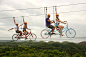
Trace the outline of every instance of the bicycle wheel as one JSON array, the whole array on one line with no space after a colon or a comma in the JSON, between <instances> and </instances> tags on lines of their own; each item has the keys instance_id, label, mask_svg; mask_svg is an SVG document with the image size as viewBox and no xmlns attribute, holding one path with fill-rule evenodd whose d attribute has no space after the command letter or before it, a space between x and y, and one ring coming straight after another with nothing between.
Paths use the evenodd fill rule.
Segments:
<instances>
[{"instance_id":1,"label":"bicycle wheel","mask_svg":"<svg viewBox=\"0 0 86 57\"><path fill-rule=\"evenodd\" d=\"M33 34L30 34L29 38L31 39L29 40L35 41L37 37L36 34L32 33Z\"/></svg>"},{"instance_id":2,"label":"bicycle wheel","mask_svg":"<svg viewBox=\"0 0 86 57\"><path fill-rule=\"evenodd\" d=\"M66 36L69 38L74 38L76 35L76 31L73 29L71 28L66 31Z\"/></svg>"},{"instance_id":3,"label":"bicycle wheel","mask_svg":"<svg viewBox=\"0 0 86 57\"><path fill-rule=\"evenodd\" d=\"M48 31L49 30L45 29L41 31L41 37L45 39L49 37Z\"/></svg>"},{"instance_id":4,"label":"bicycle wheel","mask_svg":"<svg viewBox=\"0 0 86 57\"><path fill-rule=\"evenodd\" d=\"M12 37L13 42L14 41L17 41L19 37L18 34L14 34Z\"/></svg>"}]
</instances>

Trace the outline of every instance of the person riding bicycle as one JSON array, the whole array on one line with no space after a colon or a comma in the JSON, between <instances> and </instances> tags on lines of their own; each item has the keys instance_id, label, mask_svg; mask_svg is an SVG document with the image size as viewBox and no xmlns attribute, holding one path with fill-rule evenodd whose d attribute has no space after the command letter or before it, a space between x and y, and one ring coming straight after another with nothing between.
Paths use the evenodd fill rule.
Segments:
<instances>
[{"instance_id":1,"label":"person riding bicycle","mask_svg":"<svg viewBox=\"0 0 86 57\"><path fill-rule=\"evenodd\" d=\"M50 24L55 22L53 21L55 20L50 20L49 18L50 18L50 14L46 15L48 16L48 18L46 18L46 25L47 27L52 29L52 33L52 34L56 34L54 33L53 32L55 29L56 28L52 25ZM49 33L50 35L50 32Z\"/></svg>"},{"instance_id":2,"label":"person riding bicycle","mask_svg":"<svg viewBox=\"0 0 86 57\"><path fill-rule=\"evenodd\" d=\"M65 26L59 25L60 22L64 24L66 24L59 19L59 14L56 14L56 27L59 28L60 28L61 32L61 36L63 36L62 31L62 30L64 27Z\"/></svg>"},{"instance_id":3,"label":"person riding bicycle","mask_svg":"<svg viewBox=\"0 0 86 57\"><path fill-rule=\"evenodd\" d=\"M25 33L25 37L27 40L26 34L28 34L28 30L27 32L26 29L30 30L32 29L27 28L27 22L24 23L23 32Z\"/></svg>"},{"instance_id":4,"label":"person riding bicycle","mask_svg":"<svg viewBox=\"0 0 86 57\"><path fill-rule=\"evenodd\" d=\"M15 29L16 33L20 33L20 37L22 35L22 31L18 30L20 29L18 28L23 25L22 23L19 27L18 24L17 22L15 27L8 30L8 31L14 29Z\"/></svg>"}]
</instances>

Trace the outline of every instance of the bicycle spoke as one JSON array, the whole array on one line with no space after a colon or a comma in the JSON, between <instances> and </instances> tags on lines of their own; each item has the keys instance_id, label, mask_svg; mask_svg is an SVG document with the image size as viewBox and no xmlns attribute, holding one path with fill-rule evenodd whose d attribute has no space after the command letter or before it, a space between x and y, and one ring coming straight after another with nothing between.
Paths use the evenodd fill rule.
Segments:
<instances>
[{"instance_id":1,"label":"bicycle spoke","mask_svg":"<svg viewBox=\"0 0 86 57\"><path fill-rule=\"evenodd\" d=\"M73 29L68 29L66 32L66 36L69 38L74 38L76 34L75 30Z\"/></svg>"},{"instance_id":2,"label":"bicycle spoke","mask_svg":"<svg viewBox=\"0 0 86 57\"><path fill-rule=\"evenodd\" d=\"M31 33L29 38L31 39L29 40L35 41L37 37L33 32L32 35Z\"/></svg>"},{"instance_id":3,"label":"bicycle spoke","mask_svg":"<svg viewBox=\"0 0 86 57\"><path fill-rule=\"evenodd\" d=\"M14 34L12 37L13 41L17 41L19 37L17 34Z\"/></svg>"},{"instance_id":4,"label":"bicycle spoke","mask_svg":"<svg viewBox=\"0 0 86 57\"><path fill-rule=\"evenodd\" d=\"M47 38L49 37L49 31L45 29L41 31L41 37L46 39Z\"/></svg>"}]
</instances>

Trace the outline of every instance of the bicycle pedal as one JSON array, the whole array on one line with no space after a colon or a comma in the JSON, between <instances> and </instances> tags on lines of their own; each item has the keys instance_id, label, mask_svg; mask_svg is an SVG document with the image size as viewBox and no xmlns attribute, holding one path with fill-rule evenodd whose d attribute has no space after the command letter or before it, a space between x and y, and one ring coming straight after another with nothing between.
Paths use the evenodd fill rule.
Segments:
<instances>
[{"instance_id":1,"label":"bicycle pedal","mask_svg":"<svg viewBox=\"0 0 86 57\"><path fill-rule=\"evenodd\" d=\"M20 39L19 37L18 39Z\"/></svg>"},{"instance_id":2,"label":"bicycle pedal","mask_svg":"<svg viewBox=\"0 0 86 57\"><path fill-rule=\"evenodd\" d=\"M22 37L20 36L17 38L20 39Z\"/></svg>"},{"instance_id":3,"label":"bicycle pedal","mask_svg":"<svg viewBox=\"0 0 86 57\"><path fill-rule=\"evenodd\" d=\"M54 34L56 33L51 33Z\"/></svg>"},{"instance_id":4,"label":"bicycle pedal","mask_svg":"<svg viewBox=\"0 0 86 57\"><path fill-rule=\"evenodd\" d=\"M55 34L56 36L56 33Z\"/></svg>"},{"instance_id":5,"label":"bicycle pedal","mask_svg":"<svg viewBox=\"0 0 86 57\"><path fill-rule=\"evenodd\" d=\"M56 33L55 34L56 36Z\"/></svg>"}]
</instances>

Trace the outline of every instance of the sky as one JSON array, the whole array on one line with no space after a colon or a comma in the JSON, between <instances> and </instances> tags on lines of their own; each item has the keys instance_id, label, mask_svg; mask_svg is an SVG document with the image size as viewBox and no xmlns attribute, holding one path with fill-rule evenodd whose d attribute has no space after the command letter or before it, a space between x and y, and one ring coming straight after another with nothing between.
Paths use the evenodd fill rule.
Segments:
<instances>
[{"instance_id":1,"label":"sky","mask_svg":"<svg viewBox=\"0 0 86 57\"><path fill-rule=\"evenodd\" d=\"M39 39L44 40L40 35L41 31L44 29L46 29L45 22L45 15L39 15L40 14L45 14L44 12L44 8L42 7L51 7L47 9L47 12L48 14L53 13L53 7L50 6L59 6L61 7L57 7L57 12L59 15L60 20L63 21L67 21L68 23L68 28L71 28L75 30L76 31L76 35L75 39L72 40L76 42L83 40L85 41L86 39L83 38L82 40L82 38L79 40L80 39L76 40L75 41L76 37L86 37L86 21L85 23L86 19L86 11L79 11L81 10L86 10L86 4L80 4L77 3L86 3L86 0L0 0L0 37L11 37L9 38L0 38L0 40L9 40L7 39L11 40L12 35L15 34L15 30L14 29L10 31L7 30L16 26L15 25L13 21L13 18L5 18L8 17L15 17L16 22L20 24L19 25L23 23L23 18L20 16L27 16L29 17L24 17L25 21L27 21L28 25L28 28L30 28L33 34L34 32L37 36L37 38L41 38ZM52 35L52 39L54 40L52 41L55 41L55 39L53 39L53 38L56 38L57 40L60 39L60 40L58 41L62 42L60 41L64 41L64 37L65 37L67 36L64 34L66 33L63 33L65 36L61 37L62 38L61 40L60 37L59 35L53 36ZM21 10L15 10L17 9L26 9L28 8L39 8L41 9L35 9ZM55 20L55 15L51 14L50 20ZM62 6L60 5L68 5L70 4L77 4L79 5ZM1 11L3 10L14 10L16 11ZM30 15L38 15L40 16L28 16ZM70 12L72 11L77 11L79 12ZM69 13L64 13L64 12L68 12ZM21 29L20 29L21 31L23 30ZM48 41L50 39L49 37ZM54 12L55 14L55 9ZM64 24L59 24L62 25ZM69 41L71 40L66 40ZM41 6L42 8L40 8ZM3 19L4 18L6 19Z\"/></svg>"}]
</instances>

